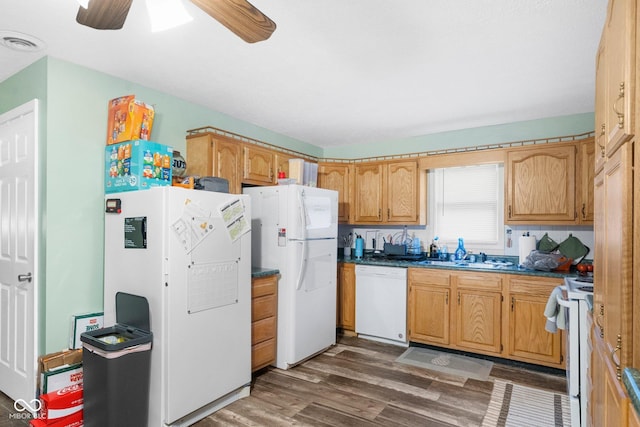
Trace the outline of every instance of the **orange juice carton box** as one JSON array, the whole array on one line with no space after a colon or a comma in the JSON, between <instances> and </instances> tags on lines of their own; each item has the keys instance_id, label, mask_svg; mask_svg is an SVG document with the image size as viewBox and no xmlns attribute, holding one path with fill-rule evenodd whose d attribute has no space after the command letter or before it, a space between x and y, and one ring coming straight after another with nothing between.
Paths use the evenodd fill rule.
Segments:
<instances>
[{"instance_id":1,"label":"orange juice carton box","mask_svg":"<svg viewBox=\"0 0 640 427\"><path fill-rule=\"evenodd\" d=\"M81 385L72 385L40 396L41 406L39 414L39 419L43 421L48 425L54 423L66 421L67 417L77 417L78 413L82 413L83 405L83 389Z\"/></svg>"},{"instance_id":2,"label":"orange juice carton box","mask_svg":"<svg viewBox=\"0 0 640 427\"><path fill-rule=\"evenodd\" d=\"M128 95L109 100L108 109L107 145L115 144L136 139L145 140L149 140L153 124L155 112L153 106L144 103L135 99L135 95Z\"/></svg>"},{"instance_id":3,"label":"orange juice carton box","mask_svg":"<svg viewBox=\"0 0 640 427\"><path fill-rule=\"evenodd\" d=\"M105 193L114 193L128 191L148 189L157 186L169 186L172 182L172 169L173 151L172 147L154 142L141 140L134 140L106 146L105 151Z\"/></svg>"}]
</instances>

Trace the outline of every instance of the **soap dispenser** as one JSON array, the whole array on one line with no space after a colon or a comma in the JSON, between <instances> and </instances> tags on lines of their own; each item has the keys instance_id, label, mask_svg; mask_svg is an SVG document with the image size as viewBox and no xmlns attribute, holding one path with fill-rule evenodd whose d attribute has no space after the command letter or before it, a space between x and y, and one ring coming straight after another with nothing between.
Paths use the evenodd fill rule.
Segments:
<instances>
[{"instance_id":1,"label":"soap dispenser","mask_svg":"<svg viewBox=\"0 0 640 427\"><path fill-rule=\"evenodd\" d=\"M458 238L458 246L455 252L455 259L458 260L463 260L466 255L466 251L464 247L464 245L463 238Z\"/></svg>"}]
</instances>

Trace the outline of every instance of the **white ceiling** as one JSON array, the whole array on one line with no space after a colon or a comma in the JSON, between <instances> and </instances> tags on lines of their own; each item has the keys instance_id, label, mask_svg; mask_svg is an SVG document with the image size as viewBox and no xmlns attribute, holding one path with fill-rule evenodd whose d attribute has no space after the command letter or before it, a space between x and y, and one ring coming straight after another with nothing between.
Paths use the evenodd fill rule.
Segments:
<instances>
[{"instance_id":1,"label":"white ceiling","mask_svg":"<svg viewBox=\"0 0 640 427\"><path fill-rule=\"evenodd\" d=\"M606 0L255 0L253 4L278 24L270 40L248 45L187 0L183 0L194 20L186 25L159 33L151 33L144 0L135 0L122 31L98 31L75 23L78 5L75 0L0 0L0 31L16 31L34 36L46 42L46 48L38 53L16 52L0 45L0 82L44 55L66 60L161 91L305 142L324 147L398 139L444 131L594 111L594 59L606 12Z\"/></svg>"}]
</instances>

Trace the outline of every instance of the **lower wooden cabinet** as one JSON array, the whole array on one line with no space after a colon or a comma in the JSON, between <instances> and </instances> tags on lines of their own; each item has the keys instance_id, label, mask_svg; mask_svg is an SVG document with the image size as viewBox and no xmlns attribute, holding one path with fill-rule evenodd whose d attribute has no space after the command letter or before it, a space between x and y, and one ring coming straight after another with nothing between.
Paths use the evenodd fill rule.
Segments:
<instances>
[{"instance_id":1,"label":"lower wooden cabinet","mask_svg":"<svg viewBox=\"0 0 640 427\"><path fill-rule=\"evenodd\" d=\"M551 334L545 330L546 320L544 312L551 291L561 283L563 279L484 272L463 272L424 268L408 268L409 289L408 304L408 333L410 341L515 360L564 369L565 363L562 332Z\"/></svg>"},{"instance_id":2,"label":"lower wooden cabinet","mask_svg":"<svg viewBox=\"0 0 640 427\"><path fill-rule=\"evenodd\" d=\"M451 275L452 281L456 294L456 346L460 348L490 354L500 355L502 351L501 321L502 317L502 275L497 274L469 272L471 273L457 273Z\"/></svg>"},{"instance_id":3,"label":"lower wooden cabinet","mask_svg":"<svg viewBox=\"0 0 640 427\"><path fill-rule=\"evenodd\" d=\"M618 426L623 427L628 425L629 409L629 399L622 383L617 377L617 373L610 354L604 341L599 334L592 334L592 339L594 343L594 347L592 355L592 362L594 366L592 382L593 382L593 387L590 404L593 408L592 419L594 426Z\"/></svg>"},{"instance_id":4,"label":"lower wooden cabinet","mask_svg":"<svg viewBox=\"0 0 640 427\"><path fill-rule=\"evenodd\" d=\"M408 340L445 346L450 344L450 276L447 272L418 268L408 268L409 287L408 308Z\"/></svg>"},{"instance_id":5,"label":"lower wooden cabinet","mask_svg":"<svg viewBox=\"0 0 640 427\"><path fill-rule=\"evenodd\" d=\"M337 327L341 328L346 331L355 331L355 264L347 263L338 263L338 274L337 317Z\"/></svg>"},{"instance_id":6,"label":"lower wooden cabinet","mask_svg":"<svg viewBox=\"0 0 640 427\"><path fill-rule=\"evenodd\" d=\"M251 326L252 340L252 372L275 363L277 344L276 346L277 328L277 297L278 275L271 275L271 276L252 278L252 322Z\"/></svg>"},{"instance_id":7,"label":"lower wooden cabinet","mask_svg":"<svg viewBox=\"0 0 640 427\"><path fill-rule=\"evenodd\" d=\"M509 358L560 368L564 368L563 343L563 332L551 333L545 330L547 318L543 315L550 295L554 288L563 283L562 279L515 275L507 277L507 288L508 292L507 299L508 306L507 328L509 335L507 351Z\"/></svg>"}]
</instances>

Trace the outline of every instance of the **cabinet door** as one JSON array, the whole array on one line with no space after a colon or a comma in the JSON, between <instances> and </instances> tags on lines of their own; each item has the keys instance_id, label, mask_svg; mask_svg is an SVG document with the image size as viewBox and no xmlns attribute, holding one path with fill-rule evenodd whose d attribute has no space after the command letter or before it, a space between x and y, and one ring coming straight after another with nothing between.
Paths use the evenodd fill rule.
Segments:
<instances>
[{"instance_id":1,"label":"cabinet door","mask_svg":"<svg viewBox=\"0 0 640 427\"><path fill-rule=\"evenodd\" d=\"M214 141L209 133L186 137L186 157L187 169L186 174L194 176L213 176L214 164L215 157L214 152Z\"/></svg>"},{"instance_id":2,"label":"cabinet door","mask_svg":"<svg viewBox=\"0 0 640 427\"><path fill-rule=\"evenodd\" d=\"M594 286L604 286L604 339L608 351L614 353L614 359L620 370L630 365L632 352L632 296L633 292L632 273L632 242L633 238L632 197L632 141L620 147L613 156L608 159L604 167L604 213L602 234L595 236L596 242L605 241L605 251L599 255L604 256L604 282L594 284ZM615 350L618 345L621 349Z\"/></svg>"},{"instance_id":3,"label":"cabinet door","mask_svg":"<svg viewBox=\"0 0 640 427\"><path fill-rule=\"evenodd\" d=\"M634 110L635 98L634 82L635 72L635 62L636 0L609 0L608 14L604 30L605 34L607 70L607 95L608 103L606 111L606 128L608 140L606 146L607 156L611 155L623 143L632 137L635 124Z\"/></svg>"},{"instance_id":4,"label":"cabinet door","mask_svg":"<svg viewBox=\"0 0 640 427\"><path fill-rule=\"evenodd\" d=\"M424 269L409 269L409 296L408 300L409 334L410 341L420 342L425 344L450 345L450 298L449 275L441 272Z\"/></svg>"},{"instance_id":5,"label":"cabinet door","mask_svg":"<svg viewBox=\"0 0 640 427\"><path fill-rule=\"evenodd\" d=\"M507 160L506 177L507 181L506 190L505 213L506 223L557 223L574 223L576 218L575 201L575 164L576 150L575 145L565 145L561 146L515 150L507 152Z\"/></svg>"},{"instance_id":6,"label":"cabinet door","mask_svg":"<svg viewBox=\"0 0 640 427\"><path fill-rule=\"evenodd\" d=\"M578 217L581 224L592 224L594 216L594 184L595 168L594 170L596 148L593 138L588 138L578 144L579 150L579 169L577 185L578 189L577 193L578 199L577 207L579 211Z\"/></svg>"},{"instance_id":7,"label":"cabinet door","mask_svg":"<svg viewBox=\"0 0 640 427\"><path fill-rule=\"evenodd\" d=\"M546 331L546 319L544 313L549 296L554 288L562 283L562 281L538 279L526 276L509 277L509 336L507 348L509 356L528 362L539 363L564 369L561 344L563 339L561 331L553 334Z\"/></svg>"},{"instance_id":8,"label":"cabinet door","mask_svg":"<svg viewBox=\"0 0 640 427\"><path fill-rule=\"evenodd\" d=\"M349 176L350 166L345 163L319 163L318 170L318 187L338 191L338 221L342 223L349 223L349 215L350 189Z\"/></svg>"},{"instance_id":9,"label":"cabinet door","mask_svg":"<svg viewBox=\"0 0 640 427\"><path fill-rule=\"evenodd\" d=\"M383 163L363 163L354 165L354 223L378 223L382 222L382 205L383 199L382 195L383 187Z\"/></svg>"},{"instance_id":10,"label":"cabinet door","mask_svg":"<svg viewBox=\"0 0 640 427\"><path fill-rule=\"evenodd\" d=\"M277 173L283 172L288 179L290 177L289 172L289 160L296 157L280 152L276 152L275 154L276 174L274 174L274 184L277 184Z\"/></svg>"},{"instance_id":11,"label":"cabinet door","mask_svg":"<svg viewBox=\"0 0 640 427\"><path fill-rule=\"evenodd\" d=\"M460 348L480 351L484 353L500 354L502 350L501 340L502 298L501 285L502 279L500 275L490 274L470 274L453 274L452 278L455 288L457 302L456 315L456 346Z\"/></svg>"},{"instance_id":12,"label":"cabinet door","mask_svg":"<svg viewBox=\"0 0 640 427\"><path fill-rule=\"evenodd\" d=\"M622 383L617 377L617 373L605 343L603 343L597 338L595 352L602 371L603 391L602 395L603 403L603 413L604 423L595 425L612 426L626 426L628 421L629 399Z\"/></svg>"},{"instance_id":13,"label":"cabinet door","mask_svg":"<svg viewBox=\"0 0 640 427\"><path fill-rule=\"evenodd\" d=\"M243 180L244 183L260 185L270 185L274 183L274 165L275 159L273 151L268 149L250 144L244 144L243 150L244 152L243 160L244 165Z\"/></svg>"},{"instance_id":14,"label":"cabinet door","mask_svg":"<svg viewBox=\"0 0 640 427\"><path fill-rule=\"evenodd\" d=\"M216 142L215 176L224 178L228 180L230 193L239 194L242 192L241 185L241 174L240 170L241 162L241 147L237 141L230 140L218 139Z\"/></svg>"},{"instance_id":15,"label":"cabinet door","mask_svg":"<svg viewBox=\"0 0 640 427\"><path fill-rule=\"evenodd\" d=\"M594 159L594 163L595 173L598 173L603 168L606 158L607 130L606 125L608 104L607 91L607 78L606 69L607 65L606 56L606 45L605 41L606 33L603 33L596 56L596 77L595 100L595 131L596 155Z\"/></svg>"},{"instance_id":16,"label":"cabinet door","mask_svg":"<svg viewBox=\"0 0 640 427\"><path fill-rule=\"evenodd\" d=\"M402 162L394 162L386 164L386 173L385 198L386 212L384 212L387 222L392 223L416 223L418 220L418 204L419 200L418 189L418 165L417 161L406 161Z\"/></svg>"},{"instance_id":17,"label":"cabinet door","mask_svg":"<svg viewBox=\"0 0 640 427\"><path fill-rule=\"evenodd\" d=\"M348 263L339 263L338 268L339 279L338 284L339 293L338 298L338 327L351 331L355 331L355 265Z\"/></svg>"}]
</instances>

